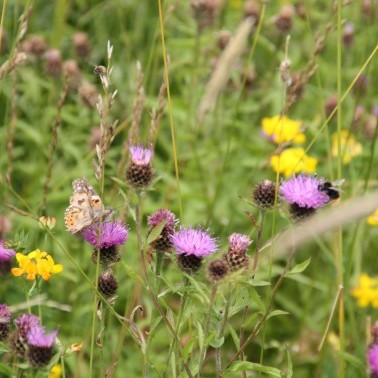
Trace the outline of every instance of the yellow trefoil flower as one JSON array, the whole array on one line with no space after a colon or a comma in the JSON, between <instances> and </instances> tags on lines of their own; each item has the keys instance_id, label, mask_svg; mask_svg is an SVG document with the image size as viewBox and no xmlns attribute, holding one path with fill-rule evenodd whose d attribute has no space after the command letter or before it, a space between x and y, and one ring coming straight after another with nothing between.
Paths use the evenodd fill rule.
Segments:
<instances>
[{"instance_id":1,"label":"yellow trefoil flower","mask_svg":"<svg viewBox=\"0 0 378 378\"><path fill-rule=\"evenodd\" d=\"M274 171L281 173L288 177L296 173L300 173L300 172L312 174L316 172L317 159L306 155L304 148L289 148L284 150L278 155L272 155L270 159L270 163Z\"/></svg>"},{"instance_id":2,"label":"yellow trefoil flower","mask_svg":"<svg viewBox=\"0 0 378 378\"><path fill-rule=\"evenodd\" d=\"M340 135L340 140L342 159L343 164L345 165L349 164L352 158L361 154L362 152L362 146L348 130L341 130ZM338 154L338 132L332 134L332 156L337 158Z\"/></svg>"},{"instance_id":3,"label":"yellow trefoil flower","mask_svg":"<svg viewBox=\"0 0 378 378\"><path fill-rule=\"evenodd\" d=\"M262 130L265 135L270 139L277 144L288 142L298 144L305 142L306 138L304 134L301 131L302 122L292 120L285 116L275 116L271 118L262 118Z\"/></svg>"},{"instance_id":4,"label":"yellow trefoil flower","mask_svg":"<svg viewBox=\"0 0 378 378\"><path fill-rule=\"evenodd\" d=\"M46 281L50 279L51 275L60 273L63 269L63 266L60 264L55 264L53 259L47 252L43 252L38 249L31 252L27 255L23 255L22 253L17 253L16 258L20 268L13 268L11 273L15 276L21 276L26 274L28 280L35 280L36 276L39 275Z\"/></svg>"},{"instance_id":5,"label":"yellow trefoil flower","mask_svg":"<svg viewBox=\"0 0 378 378\"><path fill-rule=\"evenodd\" d=\"M374 213L367 217L367 219L366 219L368 224L374 226L378 226L378 209L376 209Z\"/></svg>"},{"instance_id":6,"label":"yellow trefoil flower","mask_svg":"<svg viewBox=\"0 0 378 378\"><path fill-rule=\"evenodd\" d=\"M378 278L373 278L366 274L362 274L359 278L358 285L355 289L352 290L352 296L356 298L360 307L366 307L370 305L375 308L378 308Z\"/></svg>"},{"instance_id":7,"label":"yellow trefoil flower","mask_svg":"<svg viewBox=\"0 0 378 378\"><path fill-rule=\"evenodd\" d=\"M62 368L61 364L57 364L52 367L48 376L48 378L60 378L62 373Z\"/></svg>"}]
</instances>

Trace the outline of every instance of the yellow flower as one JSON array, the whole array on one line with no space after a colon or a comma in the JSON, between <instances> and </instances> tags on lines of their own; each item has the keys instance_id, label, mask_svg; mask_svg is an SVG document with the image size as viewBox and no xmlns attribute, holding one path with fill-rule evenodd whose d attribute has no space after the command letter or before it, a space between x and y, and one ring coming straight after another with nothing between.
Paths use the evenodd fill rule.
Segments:
<instances>
[{"instance_id":1,"label":"yellow flower","mask_svg":"<svg viewBox=\"0 0 378 378\"><path fill-rule=\"evenodd\" d=\"M317 159L306 155L304 148L289 148L282 151L281 154L271 156L270 163L273 168L275 172L283 173L287 177L296 173L302 172L307 173L315 173L317 164Z\"/></svg>"},{"instance_id":2,"label":"yellow flower","mask_svg":"<svg viewBox=\"0 0 378 378\"><path fill-rule=\"evenodd\" d=\"M349 164L352 158L361 154L362 152L362 146L348 130L341 130L340 135L340 141L342 157L343 164L345 165ZM338 133L333 133L332 138L332 157L338 157Z\"/></svg>"},{"instance_id":3,"label":"yellow flower","mask_svg":"<svg viewBox=\"0 0 378 378\"><path fill-rule=\"evenodd\" d=\"M375 212L368 217L367 218L367 223L370 225L374 226L378 226L378 209L376 210L375 211Z\"/></svg>"},{"instance_id":4,"label":"yellow flower","mask_svg":"<svg viewBox=\"0 0 378 378\"><path fill-rule=\"evenodd\" d=\"M53 258L45 252L43 252L38 249L31 252L27 255L24 255L20 253L15 254L20 268L13 268L11 273L15 276L20 276L26 274L28 280L35 280L36 276L39 275L46 281L50 279L52 274L58 274L63 270L63 266L60 264L55 264Z\"/></svg>"},{"instance_id":5,"label":"yellow flower","mask_svg":"<svg viewBox=\"0 0 378 378\"><path fill-rule=\"evenodd\" d=\"M52 367L48 376L48 378L60 378L61 376L62 370L62 366L59 364L57 364Z\"/></svg>"},{"instance_id":6,"label":"yellow flower","mask_svg":"<svg viewBox=\"0 0 378 378\"><path fill-rule=\"evenodd\" d=\"M262 123L262 129L264 134L275 143L280 144L286 142L299 143L303 143L306 139L305 135L301 131L301 127L302 123L299 121L295 121L290 119L285 116L275 116L271 118L263 118Z\"/></svg>"},{"instance_id":7,"label":"yellow flower","mask_svg":"<svg viewBox=\"0 0 378 378\"><path fill-rule=\"evenodd\" d=\"M352 296L356 298L360 307L366 307L370 305L375 308L378 308L378 278L371 277L366 274L362 274L359 278L358 286L351 292Z\"/></svg>"}]
</instances>

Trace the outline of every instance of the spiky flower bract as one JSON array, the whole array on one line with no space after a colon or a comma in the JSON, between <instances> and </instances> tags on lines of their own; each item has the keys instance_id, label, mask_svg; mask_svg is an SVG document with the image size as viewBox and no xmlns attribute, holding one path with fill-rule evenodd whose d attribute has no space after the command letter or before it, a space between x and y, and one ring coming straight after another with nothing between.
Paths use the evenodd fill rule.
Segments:
<instances>
[{"instance_id":1,"label":"spiky flower bract","mask_svg":"<svg viewBox=\"0 0 378 378\"><path fill-rule=\"evenodd\" d=\"M53 345L57 336L58 330L55 330L50 333L46 333L44 328L40 325L35 325L30 328L27 336L28 352L28 358L29 362L33 367L38 368L45 366L49 363L53 355Z\"/></svg>"},{"instance_id":2,"label":"spiky flower bract","mask_svg":"<svg viewBox=\"0 0 378 378\"><path fill-rule=\"evenodd\" d=\"M0 341L2 341L6 339L9 333L11 316L11 313L8 306L4 304L0 304Z\"/></svg>"},{"instance_id":3,"label":"spiky flower bract","mask_svg":"<svg viewBox=\"0 0 378 378\"><path fill-rule=\"evenodd\" d=\"M131 161L127 169L126 174L126 179L130 186L136 189L143 189L147 187L152 181L153 173L151 166L151 161L153 154L152 148L145 148L139 145L135 146L130 146Z\"/></svg>"},{"instance_id":4,"label":"spiky flower bract","mask_svg":"<svg viewBox=\"0 0 378 378\"><path fill-rule=\"evenodd\" d=\"M228 251L224 257L224 258L228 265L229 269L233 272L237 271L241 269L246 269L249 265L249 258L246 252L248 247L252 242L248 236L248 235L238 233L234 233L229 236L229 247Z\"/></svg>"},{"instance_id":5,"label":"spiky flower bract","mask_svg":"<svg viewBox=\"0 0 378 378\"><path fill-rule=\"evenodd\" d=\"M98 282L98 289L101 294L106 298L109 299L113 298L116 294L116 292L118 287L118 283L111 269L106 270L108 271L103 272L99 275Z\"/></svg>"},{"instance_id":6,"label":"spiky flower bract","mask_svg":"<svg viewBox=\"0 0 378 378\"><path fill-rule=\"evenodd\" d=\"M8 274L11 268L11 264L13 257L17 254L15 253L17 252L12 249L10 249L4 248L3 241L0 240L0 273L3 274Z\"/></svg>"},{"instance_id":7,"label":"spiky flower bract","mask_svg":"<svg viewBox=\"0 0 378 378\"><path fill-rule=\"evenodd\" d=\"M227 275L229 270L227 262L222 259L218 260L214 260L209 263L207 271L209 279L212 283L216 283L224 279Z\"/></svg>"},{"instance_id":8,"label":"spiky flower bract","mask_svg":"<svg viewBox=\"0 0 378 378\"><path fill-rule=\"evenodd\" d=\"M176 218L174 213L169 210L165 209L160 209L148 217L148 224L151 228L151 231L158 226L163 222L165 222L160 234L151 244L155 251L162 252L169 252L172 248L172 244L171 237L178 222Z\"/></svg>"},{"instance_id":9,"label":"spiky flower bract","mask_svg":"<svg viewBox=\"0 0 378 378\"><path fill-rule=\"evenodd\" d=\"M249 237L248 235L236 233L234 233L229 236L229 251L240 252L245 253L248 247L252 242Z\"/></svg>"},{"instance_id":10,"label":"spiky flower bract","mask_svg":"<svg viewBox=\"0 0 378 378\"><path fill-rule=\"evenodd\" d=\"M302 175L295 176L281 183L280 188L280 194L284 201L292 205L295 204L302 208L307 208L316 209L321 207L328 203L330 199L324 191L320 190L320 185L325 182L323 179L319 179L313 176L301 174Z\"/></svg>"},{"instance_id":11,"label":"spiky flower bract","mask_svg":"<svg viewBox=\"0 0 378 378\"><path fill-rule=\"evenodd\" d=\"M167 209L159 209L151 215L149 216L147 221L149 226L154 227L156 227L164 221L165 221L165 227L173 229L178 222L174 213Z\"/></svg>"},{"instance_id":12,"label":"spiky flower bract","mask_svg":"<svg viewBox=\"0 0 378 378\"><path fill-rule=\"evenodd\" d=\"M105 222L101 224L95 224L89 227L82 231L82 235L85 240L91 244L96 248L107 248L124 244L127 241L128 233L127 227L119 222L113 221L115 222Z\"/></svg>"},{"instance_id":13,"label":"spiky flower bract","mask_svg":"<svg viewBox=\"0 0 378 378\"><path fill-rule=\"evenodd\" d=\"M171 240L175 248L176 254L180 255L182 254L189 255L193 255L197 257L203 257L212 254L216 252L218 248L216 239L210 236L209 232L206 230L204 230L199 226L195 229L189 227L187 228L181 227L179 231L176 232L172 235Z\"/></svg>"},{"instance_id":14,"label":"spiky flower bract","mask_svg":"<svg viewBox=\"0 0 378 378\"><path fill-rule=\"evenodd\" d=\"M253 191L252 196L255 203L261 210L268 210L274 207L276 194L276 184L269 180L265 180L260 183L256 185Z\"/></svg>"}]
</instances>

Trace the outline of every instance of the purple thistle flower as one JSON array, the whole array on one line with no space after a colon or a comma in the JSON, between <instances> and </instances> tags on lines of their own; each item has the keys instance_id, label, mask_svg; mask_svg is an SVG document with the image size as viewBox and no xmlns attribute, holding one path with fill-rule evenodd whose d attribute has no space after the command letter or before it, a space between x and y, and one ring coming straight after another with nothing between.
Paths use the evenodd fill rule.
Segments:
<instances>
[{"instance_id":1,"label":"purple thistle flower","mask_svg":"<svg viewBox=\"0 0 378 378\"><path fill-rule=\"evenodd\" d=\"M42 347L47 348L51 348L55 341L58 331L59 330L55 330L48 334L45 331L44 327L43 327L39 324L37 325L33 325L30 329L27 335L27 342L29 346Z\"/></svg>"},{"instance_id":2,"label":"purple thistle flower","mask_svg":"<svg viewBox=\"0 0 378 378\"><path fill-rule=\"evenodd\" d=\"M234 233L229 236L229 250L235 252L245 253L248 247L252 242L248 236L248 235L236 233Z\"/></svg>"},{"instance_id":3,"label":"purple thistle flower","mask_svg":"<svg viewBox=\"0 0 378 378\"><path fill-rule=\"evenodd\" d=\"M378 344L373 344L368 348L367 355L368 363L371 371L375 377L375 374L378 374Z\"/></svg>"},{"instance_id":4,"label":"purple thistle flower","mask_svg":"<svg viewBox=\"0 0 378 378\"><path fill-rule=\"evenodd\" d=\"M35 326L40 324L39 318L36 316L32 314L21 314L15 321L15 322L17 329L20 334L20 336L26 339L27 336L30 329Z\"/></svg>"},{"instance_id":5,"label":"purple thistle flower","mask_svg":"<svg viewBox=\"0 0 378 378\"><path fill-rule=\"evenodd\" d=\"M8 306L5 304L0 304L0 323L4 323L9 322L11 317L11 313Z\"/></svg>"},{"instance_id":6,"label":"purple thistle flower","mask_svg":"<svg viewBox=\"0 0 378 378\"><path fill-rule=\"evenodd\" d=\"M178 222L176 218L174 213L167 209L159 209L150 216L148 218L148 225L152 227L156 227L164 221L166 221L164 228L173 229Z\"/></svg>"},{"instance_id":7,"label":"purple thistle flower","mask_svg":"<svg viewBox=\"0 0 378 378\"><path fill-rule=\"evenodd\" d=\"M310 208L314 209L322 207L330 201L330 199L326 193L318 188L319 186L324 183L324 179L319 179L313 176L306 175L302 174L302 175L295 176L281 183L280 188L280 194L283 199L291 205L295 204L302 208Z\"/></svg>"},{"instance_id":8,"label":"purple thistle flower","mask_svg":"<svg viewBox=\"0 0 378 378\"><path fill-rule=\"evenodd\" d=\"M151 148L145 148L139 145L135 145L137 146L130 146L130 150L131 158L132 162L137 165L149 165L153 154Z\"/></svg>"},{"instance_id":9,"label":"purple thistle flower","mask_svg":"<svg viewBox=\"0 0 378 378\"><path fill-rule=\"evenodd\" d=\"M11 267L11 262L16 253L13 249L8 249L4 248L3 243L4 242L0 240L0 273L1 273L5 274L9 272Z\"/></svg>"},{"instance_id":10,"label":"purple thistle flower","mask_svg":"<svg viewBox=\"0 0 378 378\"><path fill-rule=\"evenodd\" d=\"M5 340L8 336L10 328L10 325L11 313L7 305L3 304L0 304L0 341L1 341Z\"/></svg>"},{"instance_id":11,"label":"purple thistle flower","mask_svg":"<svg viewBox=\"0 0 378 378\"><path fill-rule=\"evenodd\" d=\"M212 254L217 251L218 248L216 239L211 237L208 231L203 229L199 226L195 229L191 228L187 228L181 227L179 231L175 232L171 237L171 241L176 250L176 254L181 255L193 255L197 257L201 257L206 256Z\"/></svg>"},{"instance_id":12,"label":"purple thistle flower","mask_svg":"<svg viewBox=\"0 0 378 378\"><path fill-rule=\"evenodd\" d=\"M89 227L82 231L82 235L85 240L91 244L96 248L107 248L124 244L126 242L128 235L128 230L124 225L119 222L106 222L102 224L102 230L100 230L100 224L95 224Z\"/></svg>"}]
</instances>

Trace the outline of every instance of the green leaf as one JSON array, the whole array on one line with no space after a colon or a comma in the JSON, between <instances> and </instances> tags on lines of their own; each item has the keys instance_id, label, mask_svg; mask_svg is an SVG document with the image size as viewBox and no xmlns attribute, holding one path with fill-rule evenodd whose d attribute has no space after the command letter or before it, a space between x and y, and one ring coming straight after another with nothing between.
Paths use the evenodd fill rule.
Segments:
<instances>
[{"instance_id":1,"label":"green leaf","mask_svg":"<svg viewBox=\"0 0 378 378\"><path fill-rule=\"evenodd\" d=\"M273 367L265 366L260 364L247 361L236 361L226 370L230 372L248 371L252 371L264 373L270 376L280 378L282 377L281 371L278 369Z\"/></svg>"},{"instance_id":2,"label":"green leaf","mask_svg":"<svg viewBox=\"0 0 378 378\"><path fill-rule=\"evenodd\" d=\"M163 229L166 224L166 220L163 220L163 221L153 228L152 229L148 235L147 240L147 244L150 244L159 237Z\"/></svg>"},{"instance_id":3,"label":"green leaf","mask_svg":"<svg viewBox=\"0 0 378 378\"><path fill-rule=\"evenodd\" d=\"M263 301L261 299L259 295L254 288L250 286L248 291L251 298L254 302L259 308L263 313L265 310L265 305Z\"/></svg>"},{"instance_id":4,"label":"green leaf","mask_svg":"<svg viewBox=\"0 0 378 378\"><path fill-rule=\"evenodd\" d=\"M288 273L288 275L292 274L296 274L301 273L306 270L306 269L309 265L311 261L311 257L301 263L294 266Z\"/></svg>"},{"instance_id":5,"label":"green leaf","mask_svg":"<svg viewBox=\"0 0 378 378\"><path fill-rule=\"evenodd\" d=\"M142 278L137 274L131 266L123 262L122 261L122 265L125 271L128 276L134 279L136 279L142 282L143 282Z\"/></svg>"},{"instance_id":6,"label":"green leaf","mask_svg":"<svg viewBox=\"0 0 378 378\"><path fill-rule=\"evenodd\" d=\"M200 322L198 321L196 321L196 325L198 334L198 339L200 351L202 352L204 345L204 331Z\"/></svg>"},{"instance_id":7,"label":"green leaf","mask_svg":"<svg viewBox=\"0 0 378 378\"><path fill-rule=\"evenodd\" d=\"M292 378L293 374L293 369L291 356L290 352L288 348L286 348L287 362L287 367L286 378Z\"/></svg>"},{"instance_id":8,"label":"green leaf","mask_svg":"<svg viewBox=\"0 0 378 378\"><path fill-rule=\"evenodd\" d=\"M220 338L216 337L212 338L212 340L210 340L209 345L214 348L219 348L224 344L224 340L225 340L224 336Z\"/></svg>"},{"instance_id":9,"label":"green leaf","mask_svg":"<svg viewBox=\"0 0 378 378\"><path fill-rule=\"evenodd\" d=\"M285 315L289 315L290 313L286 311L280 310L273 310L275 311L271 311L268 315L266 319L268 319L275 316Z\"/></svg>"},{"instance_id":10,"label":"green leaf","mask_svg":"<svg viewBox=\"0 0 378 378\"><path fill-rule=\"evenodd\" d=\"M358 358L351 354L344 352L338 354L346 361L352 365L363 373L365 373L365 367L363 362Z\"/></svg>"}]
</instances>

